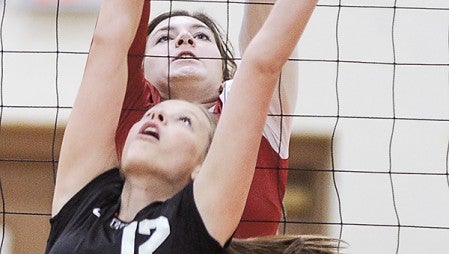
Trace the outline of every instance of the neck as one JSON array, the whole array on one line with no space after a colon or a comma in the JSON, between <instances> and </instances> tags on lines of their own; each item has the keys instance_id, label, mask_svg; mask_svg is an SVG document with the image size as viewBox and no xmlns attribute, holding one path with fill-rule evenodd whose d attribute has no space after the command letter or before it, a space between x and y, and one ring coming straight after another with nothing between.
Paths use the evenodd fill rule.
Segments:
<instances>
[{"instance_id":1,"label":"neck","mask_svg":"<svg viewBox=\"0 0 449 254\"><path fill-rule=\"evenodd\" d=\"M221 86L219 85L208 84L204 84L204 82L194 80L190 80L186 83L186 79L177 79L173 78L170 82L170 90L167 89L168 85L163 83L160 88L157 84L155 86L159 91L161 95L164 100L171 99L180 99L195 103L201 104L207 108L213 107L219 98ZM163 86L167 90L162 89Z\"/></svg>"},{"instance_id":2,"label":"neck","mask_svg":"<svg viewBox=\"0 0 449 254\"><path fill-rule=\"evenodd\" d=\"M119 218L124 221L130 222L134 219L138 212L150 204L154 202L160 201L164 201L170 198L180 190L175 185L169 184L157 179L142 179L142 177L136 176L127 176L124 185L121 196L121 201L119 213Z\"/></svg>"},{"instance_id":3,"label":"neck","mask_svg":"<svg viewBox=\"0 0 449 254\"><path fill-rule=\"evenodd\" d=\"M218 99L218 97L210 101L207 101L201 102L201 105L205 107L207 109L209 109L215 105L216 105L216 103Z\"/></svg>"}]
</instances>

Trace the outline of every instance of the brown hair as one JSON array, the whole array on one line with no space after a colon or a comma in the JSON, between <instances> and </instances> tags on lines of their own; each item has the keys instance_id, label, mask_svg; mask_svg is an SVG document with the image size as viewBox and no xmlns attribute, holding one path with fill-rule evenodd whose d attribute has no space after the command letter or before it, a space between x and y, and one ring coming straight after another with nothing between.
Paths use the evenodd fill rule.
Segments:
<instances>
[{"instance_id":1,"label":"brown hair","mask_svg":"<svg viewBox=\"0 0 449 254\"><path fill-rule=\"evenodd\" d=\"M213 19L204 13L198 12L191 13L187 11L181 10L172 11L163 13L154 18L148 25L147 36L150 34L159 23L166 19L177 16L185 16L194 18L200 21L206 25L210 29L214 35L215 40L220 53L222 57L222 70L223 76L222 75L223 82L227 80L232 79L237 68L237 65L234 59L232 46L230 42L226 42L224 33L222 32L223 30L217 25Z\"/></svg>"},{"instance_id":2,"label":"brown hair","mask_svg":"<svg viewBox=\"0 0 449 254\"><path fill-rule=\"evenodd\" d=\"M213 137L217 126L218 120L217 116L213 113L208 111L208 109L202 105L200 104L196 104L195 102L194 106L195 105L205 114L209 121L210 127L210 129L208 135L209 138L207 146L205 150L204 157L207 155L209 149L212 142Z\"/></svg>"},{"instance_id":3,"label":"brown hair","mask_svg":"<svg viewBox=\"0 0 449 254\"><path fill-rule=\"evenodd\" d=\"M268 253L271 254L331 254L340 253L341 250L347 246L339 246L346 243L340 240L323 236L303 235L280 235L278 236L269 236L244 239L233 239L229 245L226 253L231 254L242 254L246 253L257 254L264 254Z\"/></svg>"}]
</instances>

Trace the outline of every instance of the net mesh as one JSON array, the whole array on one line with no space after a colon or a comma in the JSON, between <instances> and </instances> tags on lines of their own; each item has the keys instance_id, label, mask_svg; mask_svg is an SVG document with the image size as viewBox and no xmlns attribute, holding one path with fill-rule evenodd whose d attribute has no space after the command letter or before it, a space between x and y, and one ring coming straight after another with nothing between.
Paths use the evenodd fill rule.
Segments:
<instances>
[{"instance_id":1,"label":"net mesh","mask_svg":"<svg viewBox=\"0 0 449 254\"><path fill-rule=\"evenodd\" d=\"M284 215L280 228L280 233L321 233L342 239L350 243L347 253L443 253L449 250L445 240L449 237L449 115L449 5L448 1L343 1L321 0L298 46L298 56L288 61L298 65L298 101L294 114L288 115L281 111L274 117L292 118L295 124L290 147L290 164L289 177ZM0 145L1 253L42 253L48 233L51 201L59 148L63 130L80 82L99 5L98 1L17 1L3 0L1 4L0 43ZM152 0L152 15L175 9L200 10L214 17L224 29L229 40L236 46L245 1L187 1ZM271 5L261 0L250 4ZM287 35L272 41L288 39ZM236 51L236 61L241 58Z\"/></svg>"}]
</instances>

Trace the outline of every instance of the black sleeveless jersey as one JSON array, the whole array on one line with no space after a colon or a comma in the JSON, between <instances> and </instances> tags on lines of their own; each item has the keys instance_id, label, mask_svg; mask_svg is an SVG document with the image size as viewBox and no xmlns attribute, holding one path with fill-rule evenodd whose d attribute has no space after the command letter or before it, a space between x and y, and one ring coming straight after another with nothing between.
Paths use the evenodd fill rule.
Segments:
<instances>
[{"instance_id":1,"label":"black sleeveless jersey","mask_svg":"<svg viewBox=\"0 0 449 254\"><path fill-rule=\"evenodd\" d=\"M154 202L140 211L132 222L126 223L118 219L115 215L119 208L123 182L118 169L111 169L93 180L68 201L56 216L50 219L51 229L46 248L47 254L62 253L121 253L125 254L140 253L225 253L224 248L213 238L209 234L196 207L193 196L193 183L191 183L169 200L162 202Z\"/></svg>"}]
</instances>

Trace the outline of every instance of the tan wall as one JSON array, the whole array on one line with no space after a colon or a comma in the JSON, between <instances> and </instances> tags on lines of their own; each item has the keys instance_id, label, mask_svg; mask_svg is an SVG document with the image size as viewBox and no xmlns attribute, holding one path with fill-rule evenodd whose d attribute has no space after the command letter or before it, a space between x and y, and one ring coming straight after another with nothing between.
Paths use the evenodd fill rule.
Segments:
<instances>
[{"instance_id":1,"label":"tan wall","mask_svg":"<svg viewBox=\"0 0 449 254\"><path fill-rule=\"evenodd\" d=\"M3 249L2 253L43 253L49 230L49 217L54 184L54 169L57 165L52 155L53 151L56 159L58 150L52 151L53 137L53 127L33 125L25 126L17 126L5 124L1 126L0 133L0 175L2 191L2 197L5 225L8 233L7 237L8 246ZM55 141L55 147L60 147L61 129L57 129ZM8 247L10 252L5 249Z\"/></svg>"}]
</instances>

